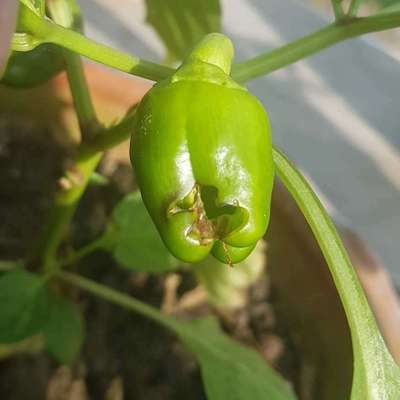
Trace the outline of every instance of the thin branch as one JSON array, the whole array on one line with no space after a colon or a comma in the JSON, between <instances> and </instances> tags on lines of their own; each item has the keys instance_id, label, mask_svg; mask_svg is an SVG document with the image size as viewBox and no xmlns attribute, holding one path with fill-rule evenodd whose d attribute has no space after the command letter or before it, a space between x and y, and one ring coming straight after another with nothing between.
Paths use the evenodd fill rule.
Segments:
<instances>
[{"instance_id":1,"label":"thin branch","mask_svg":"<svg viewBox=\"0 0 400 400\"><path fill-rule=\"evenodd\" d=\"M122 71L156 81L163 79L171 75L175 70L166 66L146 61L89 39L81 34L65 28L52 22L43 19L36 15L28 8L21 3L20 8L19 23L22 28L42 42L53 43L93 60Z\"/></svg>"},{"instance_id":2,"label":"thin branch","mask_svg":"<svg viewBox=\"0 0 400 400\"><path fill-rule=\"evenodd\" d=\"M82 61L80 55L64 49L63 54L65 61L68 81L80 127L82 139L84 141L93 136L99 125L96 115L84 73ZM76 23L76 19L80 21L79 9L72 10L73 2L64 0L49 0L47 3L50 15L54 22L66 28L71 29L75 28L80 30L80 24Z\"/></svg>"},{"instance_id":3,"label":"thin branch","mask_svg":"<svg viewBox=\"0 0 400 400\"><path fill-rule=\"evenodd\" d=\"M236 81L246 82L279 69L296 62L340 42L363 34L395 28L400 26L400 11L388 14L363 18L356 18L345 20L340 24L332 24L318 31L294 41L286 45L268 52L259 55L253 58L233 66L232 75Z\"/></svg>"},{"instance_id":4,"label":"thin branch","mask_svg":"<svg viewBox=\"0 0 400 400\"><path fill-rule=\"evenodd\" d=\"M70 167L65 176L61 178L59 182L60 186L55 196L52 208L48 217L48 221L39 240L36 256L42 264L42 270L46 273L50 273L59 266L56 259L58 249L77 206L78 202L84 191L91 175L101 158L101 153L93 153L90 158L83 160L78 158L74 164ZM93 136L94 128L99 124L96 116L87 84L84 75L82 63L79 55L65 50L64 54L66 62L68 80L75 106L76 111L81 129L81 134L84 141ZM71 26L73 22L73 16L70 3L63 0L54 0L49 3L51 16L58 22Z\"/></svg>"},{"instance_id":5,"label":"thin branch","mask_svg":"<svg viewBox=\"0 0 400 400\"><path fill-rule=\"evenodd\" d=\"M347 14L348 17L355 17L357 14L357 12L362 2L362 0L352 0L349 7Z\"/></svg>"},{"instance_id":6,"label":"thin branch","mask_svg":"<svg viewBox=\"0 0 400 400\"><path fill-rule=\"evenodd\" d=\"M70 284L75 286L100 298L108 301L124 308L135 312L149 318L167 328L175 330L174 320L170 317L165 316L155 308L144 303L128 295L83 277L79 275L63 271L58 271L57 276Z\"/></svg>"},{"instance_id":7,"label":"thin branch","mask_svg":"<svg viewBox=\"0 0 400 400\"><path fill-rule=\"evenodd\" d=\"M336 22L337 21L339 21L345 16L342 5L342 0L331 0L332 7L334 12Z\"/></svg>"}]
</instances>

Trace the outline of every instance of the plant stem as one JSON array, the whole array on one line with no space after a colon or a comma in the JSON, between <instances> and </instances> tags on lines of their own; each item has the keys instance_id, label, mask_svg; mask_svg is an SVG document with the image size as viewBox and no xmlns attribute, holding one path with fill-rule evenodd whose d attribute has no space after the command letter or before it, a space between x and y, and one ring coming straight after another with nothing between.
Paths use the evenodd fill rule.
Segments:
<instances>
[{"instance_id":1,"label":"plant stem","mask_svg":"<svg viewBox=\"0 0 400 400\"><path fill-rule=\"evenodd\" d=\"M82 159L78 158L60 181L60 187L55 196L53 206L48 217L48 221L42 233L37 250L42 266L42 270L46 273L53 272L59 266L56 261L57 251L76 208L79 200L84 192L91 174L96 167L101 158L102 153L98 153L90 157Z\"/></svg>"},{"instance_id":2,"label":"plant stem","mask_svg":"<svg viewBox=\"0 0 400 400\"><path fill-rule=\"evenodd\" d=\"M389 14L385 14L363 18L356 18L346 19L340 22L328 26L316 32L294 41L286 45L233 66L232 75L234 79L241 82L245 82L274 71L297 61L344 40L368 33L394 28L400 26L400 12L394 12Z\"/></svg>"},{"instance_id":3,"label":"plant stem","mask_svg":"<svg viewBox=\"0 0 400 400\"><path fill-rule=\"evenodd\" d=\"M25 6L21 3L20 8L19 23L26 31L42 42L53 43L93 60L122 71L152 80L160 80L171 75L175 69L140 59L96 42L87 38L83 35L46 20L40 18Z\"/></svg>"},{"instance_id":4,"label":"plant stem","mask_svg":"<svg viewBox=\"0 0 400 400\"><path fill-rule=\"evenodd\" d=\"M63 280L92 294L100 298L142 315L149 318L163 326L173 330L175 330L174 324L171 318L164 315L155 308L144 303L128 295L119 292L119 291L112 289L79 275L63 271L58 271L57 276Z\"/></svg>"},{"instance_id":5,"label":"plant stem","mask_svg":"<svg viewBox=\"0 0 400 400\"><path fill-rule=\"evenodd\" d=\"M114 147L120 143L128 139L132 135L134 123L135 113L132 109L122 120L115 125L111 127L98 135L91 140L81 146L80 151L80 158L83 159L88 158L97 153Z\"/></svg>"},{"instance_id":6,"label":"plant stem","mask_svg":"<svg viewBox=\"0 0 400 400\"><path fill-rule=\"evenodd\" d=\"M55 197L54 205L48 218L50 222L46 226L42 234L36 253L42 255L41 260L44 271L55 270L58 266L56 261L56 252L76 208L77 204L85 189L92 173L95 169L102 156L102 152L112 147L129 138L132 131L134 115L134 110L131 110L118 124L98 134L94 138L80 146L79 152L72 166L61 180L61 185Z\"/></svg>"},{"instance_id":7,"label":"plant stem","mask_svg":"<svg viewBox=\"0 0 400 400\"><path fill-rule=\"evenodd\" d=\"M335 17L336 22L337 21L341 20L344 16L344 14L342 6L342 0L331 0L331 2Z\"/></svg>"},{"instance_id":8,"label":"plant stem","mask_svg":"<svg viewBox=\"0 0 400 400\"><path fill-rule=\"evenodd\" d=\"M233 66L232 75L238 81L245 82L284 67L341 41L368 33L390 29L400 26L400 12L360 18L346 18L337 23L331 25L282 47L263 54ZM171 75L175 70L166 66L146 61L119 51L112 48L95 42L82 35L40 18L25 7L21 6L19 23L39 41L57 44L79 54L113 68L152 80L158 81ZM356 9L357 1L354 1L351 10Z\"/></svg>"},{"instance_id":9,"label":"plant stem","mask_svg":"<svg viewBox=\"0 0 400 400\"><path fill-rule=\"evenodd\" d=\"M64 236L66 228L69 224L79 201L87 185L89 179L101 158L101 153L94 153L89 157L83 157L79 154L73 165L67 171L65 175L60 181L60 187L54 198L54 203L49 216L49 221L43 232L39 246L43 271L48 274L54 272L60 265L56 262L57 250ZM81 60L79 55L65 49L64 53L69 84L81 130L82 139L86 140L91 137L95 127L98 123L84 74ZM63 0L54 0L49 3L50 12L54 20L69 27L73 25L73 13L70 7L70 3Z\"/></svg>"},{"instance_id":10,"label":"plant stem","mask_svg":"<svg viewBox=\"0 0 400 400\"><path fill-rule=\"evenodd\" d=\"M104 248L108 242L108 239L105 234L84 246L75 251L69 256L62 260L61 259L60 265L61 267L74 264L83 258L92 253L96 251Z\"/></svg>"},{"instance_id":11,"label":"plant stem","mask_svg":"<svg viewBox=\"0 0 400 400\"><path fill-rule=\"evenodd\" d=\"M91 140L81 145L74 164L61 180L61 186L56 195L53 207L48 218L49 222L46 226L39 243L38 254L42 254L42 260L43 270L47 272L53 271L60 266L65 265L65 262L60 265L56 262L56 255L59 245L63 238L66 229L73 215L79 201L88 183L90 177L101 158L103 151L113 147L123 141L129 138L131 133L133 124L134 112L131 112L119 123L104 132L100 133ZM92 251L100 244L95 242L82 248L75 255L78 259L68 260L67 264L73 262Z\"/></svg>"},{"instance_id":12,"label":"plant stem","mask_svg":"<svg viewBox=\"0 0 400 400\"><path fill-rule=\"evenodd\" d=\"M355 17L359 8L360 4L361 4L362 0L352 0L349 7L347 14L347 16L351 17Z\"/></svg>"},{"instance_id":13,"label":"plant stem","mask_svg":"<svg viewBox=\"0 0 400 400\"><path fill-rule=\"evenodd\" d=\"M86 141L88 138L92 137L95 131L98 127L98 123L84 73L82 62L80 55L64 49L63 53L66 65L66 69L69 85L78 119L80 127L82 141ZM64 0L48 0L47 5L50 15L54 22L68 29L79 28L79 24L75 23L77 19L80 21L79 9L72 10L73 2Z\"/></svg>"},{"instance_id":14,"label":"plant stem","mask_svg":"<svg viewBox=\"0 0 400 400\"><path fill-rule=\"evenodd\" d=\"M85 78L82 61L80 56L68 50L64 50L64 56L66 63L66 69L70 90L73 98L74 106L78 118L81 134L82 143L94 136L94 133L98 130L99 126L98 122Z\"/></svg>"}]
</instances>

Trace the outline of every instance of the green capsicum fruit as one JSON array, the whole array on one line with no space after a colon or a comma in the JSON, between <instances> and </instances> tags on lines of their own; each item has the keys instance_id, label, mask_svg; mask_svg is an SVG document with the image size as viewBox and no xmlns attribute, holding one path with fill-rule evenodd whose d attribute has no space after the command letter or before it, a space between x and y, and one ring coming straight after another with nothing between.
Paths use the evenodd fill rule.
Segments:
<instances>
[{"instance_id":1,"label":"green capsicum fruit","mask_svg":"<svg viewBox=\"0 0 400 400\"><path fill-rule=\"evenodd\" d=\"M45 82L63 70L65 66L61 48L53 44L42 44L32 50L24 52L13 51L10 56L3 76L0 83L16 88L29 88L37 86Z\"/></svg>"},{"instance_id":2,"label":"green capsicum fruit","mask_svg":"<svg viewBox=\"0 0 400 400\"><path fill-rule=\"evenodd\" d=\"M143 200L165 244L174 256L186 262L196 262L205 258L210 252L221 261L230 264L240 262L250 254L259 239L264 235L268 225L274 173L270 129L267 114L258 100L229 76L234 47L228 38L220 34L209 34L199 43L185 60L180 68L169 78L156 84L144 97L137 109L135 127L131 142L131 159Z\"/></svg>"}]
</instances>

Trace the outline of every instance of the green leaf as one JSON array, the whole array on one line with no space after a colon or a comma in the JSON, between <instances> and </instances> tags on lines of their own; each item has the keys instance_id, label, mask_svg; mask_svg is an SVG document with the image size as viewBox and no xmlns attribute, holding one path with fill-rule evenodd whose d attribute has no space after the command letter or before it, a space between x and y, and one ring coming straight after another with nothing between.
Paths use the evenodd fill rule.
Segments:
<instances>
[{"instance_id":1,"label":"green leaf","mask_svg":"<svg viewBox=\"0 0 400 400\"><path fill-rule=\"evenodd\" d=\"M47 288L44 280L38 276L23 270L18 269L8 272L1 276L0 281L0 342L9 343L22 340L39 332L45 324L49 309L48 296Z\"/></svg>"},{"instance_id":2,"label":"green leaf","mask_svg":"<svg viewBox=\"0 0 400 400\"><path fill-rule=\"evenodd\" d=\"M117 261L126 268L138 271L155 272L165 272L175 269L179 266L180 262L173 257L166 248L161 239L144 205L139 190L126 196L116 207L113 212L113 220L109 229L107 235L113 243L112 250L114 256Z\"/></svg>"},{"instance_id":3,"label":"green leaf","mask_svg":"<svg viewBox=\"0 0 400 400\"><path fill-rule=\"evenodd\" d=\"M289 386L277 373L272 370L257 352L236 342L223 333L220 329L217 322L214 318L211 317L184 323L174 323L176 332L189 351L193 354L200 366L208 400L266 400L285 400L296 399Z\"/></svg>"},{"instance_id":4,"label":"green leaf","mask_svg":"<svg viewBox=\"0 0 400 400\"><path fill-rule=\"evenodd\" d=\"M384 14L389 13L396 12L400 11L400 0L389 0L382 3L383 7L379 10L377 14Z\"/></svg>"},{"instance_id":5,"label":"green leaf","mask_svg":"<svg viewBox=\"0 0 400 400\"><path fill-rule=\"evenodd\" d=\"M168 61L173 61L182 60L189 50L205 35L212 32L219 32L221 28L221 24L220 20L221 10L219 0L146 0L147 12L147 22L152 25L166 46L168 53L167 57Z\"/></svg>"},{"instance_id":6,"label":"green leaf","mask_svg":"<svg viewBox=\"0 0 400 400\"><path fill-rule=\"evenodd\" d=\"M80 313L72 302L68 299L60 297L52 297L52 302L49 320L44 329L44 345L46 350L58 361L63 364L69 364L75 360L79 353L84 339L84 323Z\"/></svg>"},{"instance_id":7,"label":"green leaf","mask_svg":"<svg viewBox=\"0 0 400 400\"><path fill-rule=\"evenodd\" d=\"M354 370L351 400L364 400L368 399L381 400L398 400L400 392L400 369L395 363L387 349L376 323L356 274L337 232L330 218L317 197L307 182L301 174L279 150L274 149L273 154L277 174L292 195L310 226L326 260L342 302L350 328L353 348Z\"/></svg>"}]
</instances>

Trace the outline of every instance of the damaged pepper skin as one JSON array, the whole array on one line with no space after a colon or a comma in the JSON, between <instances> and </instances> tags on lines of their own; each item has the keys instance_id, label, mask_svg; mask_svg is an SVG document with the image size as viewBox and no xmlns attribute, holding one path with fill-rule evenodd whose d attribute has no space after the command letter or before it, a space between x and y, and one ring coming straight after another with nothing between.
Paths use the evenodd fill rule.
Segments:
<instances>
[{"instance_id":1,"label":"damaged pepper skin","mask_svg":"<svg viewBox=\"0 0 400 400\"><path fill-rule=\"evenodd\" d=\"M221 261L230 264L240 262L248 256L265 233L268 225L274 173L270 129L267 115L261 103L244 88L228 77L234 50L230 40L221 34L210 34L205 37L171 78L157 84L146 94L138 108L134 132L131 142L131 159L144 202L165 244L174 256L185 262L197 262L207 257L210 252Z\"/></svg>"}]
</instances>

